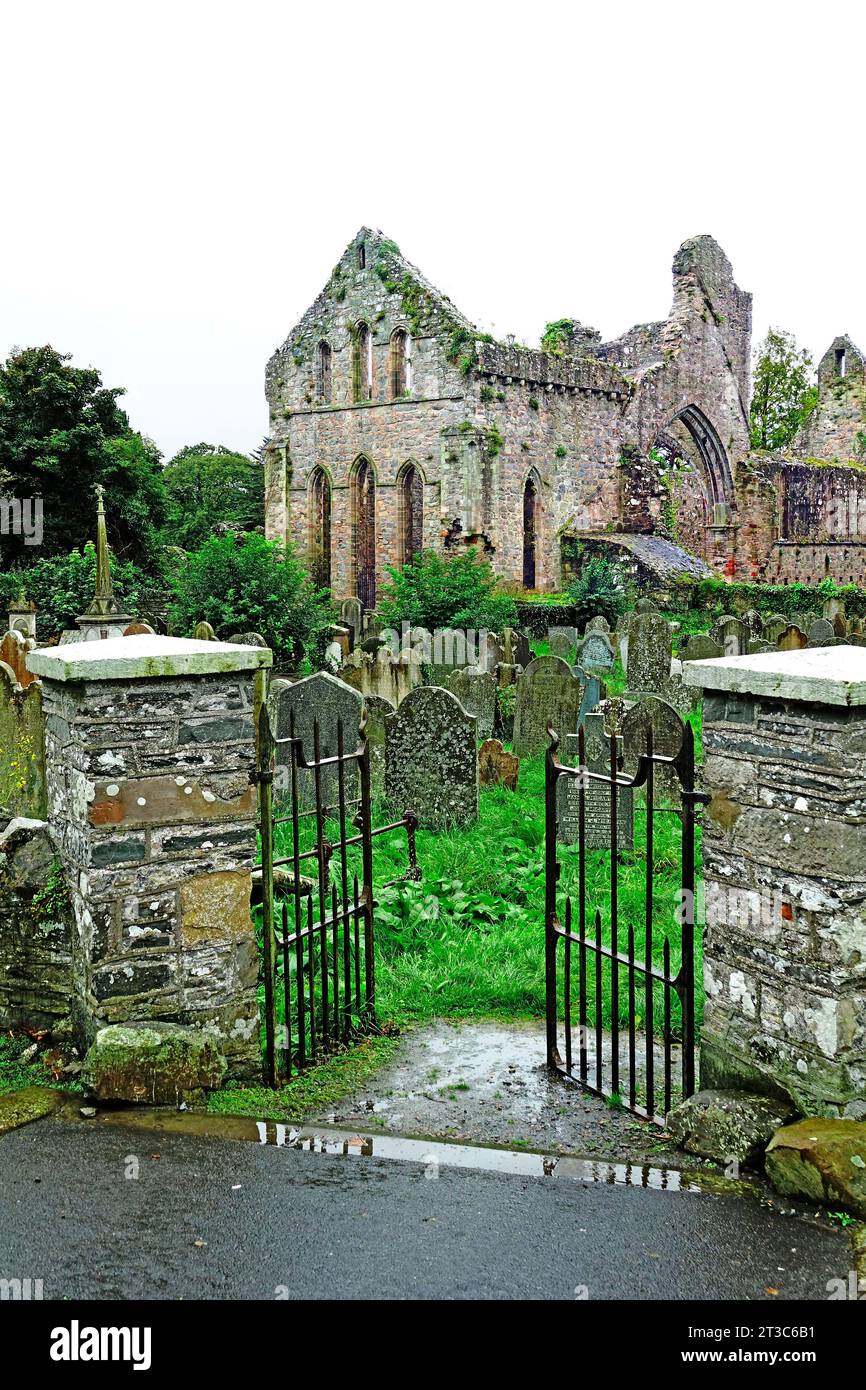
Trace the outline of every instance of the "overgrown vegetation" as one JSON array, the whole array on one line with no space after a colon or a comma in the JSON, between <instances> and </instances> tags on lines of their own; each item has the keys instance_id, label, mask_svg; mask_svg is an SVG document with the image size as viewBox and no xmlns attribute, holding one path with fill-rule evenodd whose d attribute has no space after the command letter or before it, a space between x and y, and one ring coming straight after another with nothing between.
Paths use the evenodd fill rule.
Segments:
<instances>
[{"instance_id":1,"label":"overgrown vegetation","mask_svg":"<svg viewBox=\"0 0 866 1390\"><path fill-rule=\"evenodd\" d=\"M200 443L182 448L165 466L164 477L168 501L168 521L165 530L165 543L189 550L198 549L219 524L248 530L264 522L263 469L261 462L220 445Z\"/></svg>"},{"instance_id":2,"label":"overgrown vegetation","mask_svg":"<svg viewBox=\"0 0 866 1390\"><path fill-rule=\"evenodd\" d=\"M430 630L448 627L500 630L514 624L516 616L515 599L499 590L497 578L488 560L473 547L451 554L426 551L400 570L389 566L389 580L384 586L377 605L378 611L386 625L397 627L403 622Z\"/></svg>"},{"instance_id":3,"label":"overgrown vegetation","mask_svg":"<svg viewBox=\"0 0 866 1390\"><path fill-rule=\"evenodd\" d=\"M5 607L23 588L28 598L37 605L37 633L41 642L58 638L64 629L75 628L75 620L93 600L96 574L96 550L91 540L80 550L73 550L70 554L41 558L25 566L0 572L0 606ZM167 579L153 572L147 573L133 562L116 557L112 557L112 575L115 597L130 613L145 619L160 609ZM91 530L95 521L91 515Z\"/></svg>"}]
</instances>

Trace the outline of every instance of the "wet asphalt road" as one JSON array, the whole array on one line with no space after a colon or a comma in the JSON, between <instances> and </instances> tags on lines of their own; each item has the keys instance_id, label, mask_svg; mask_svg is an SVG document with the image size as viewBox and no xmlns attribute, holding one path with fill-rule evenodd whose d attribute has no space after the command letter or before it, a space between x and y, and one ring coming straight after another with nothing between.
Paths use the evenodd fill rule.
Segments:
<instances>
[{"instance_id":1,"label":"wet asphalt road","mask_svg":"<svg viewBox=\"0 0 866 1390\"><path fill-rule=\"evenodd\" d=\"M828 1279L847 1276L852 1262L846 1236L809 1220L782 1216L748 1196L666 1192L443 1168L433 1181L420 1166L374 1158L341 1157L187 1135L132 1132L48 1118L0 1137L0 1278L43 1278L45 1299L200 1298L573 1299L581 1288L589 1299L826 1299Z\"/></svg>"}]
</instances>

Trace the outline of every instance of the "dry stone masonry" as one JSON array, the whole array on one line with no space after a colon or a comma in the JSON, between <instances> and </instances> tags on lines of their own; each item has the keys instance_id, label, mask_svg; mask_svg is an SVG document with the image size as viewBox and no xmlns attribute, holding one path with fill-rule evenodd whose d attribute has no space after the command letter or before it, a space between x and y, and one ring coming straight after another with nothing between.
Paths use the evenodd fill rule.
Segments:
<instances>
[{"instance_id":1,"label":"dry stone masonry","mask_svg":"<svg viewBox=\"0 0 866 1390\"><path fill-rule=\"evenodd\" d=\"M258 953L250 911L251 872L255 855L254 696L256 674L272 662L269 650L151 636L137 636L38 650L28 656L29 667L42 679L50 824L73 905L72 1012L79 1045L87 1046L101 1027L114 1024L164 1022L206 1031L214 1038L230 1077L252 1079L261 1075L257 995Z\"/></svg>"},{"instance_id":2,"label":"dry stone masonry","mask_svg":"<svg viewBox=\"0 0 866 1390\"><path fill-rule=\"evenodd\" d=\"M804 1113L866 1118L866 695L866 652L860 647L838 646L688 663L685 680L704 689L704 780L712 800L706 811L703 842L706 923L704 945L705 1004L700 1074L704 1087L740 1087L779 1093Z\"/></svg>"}]
</instances>

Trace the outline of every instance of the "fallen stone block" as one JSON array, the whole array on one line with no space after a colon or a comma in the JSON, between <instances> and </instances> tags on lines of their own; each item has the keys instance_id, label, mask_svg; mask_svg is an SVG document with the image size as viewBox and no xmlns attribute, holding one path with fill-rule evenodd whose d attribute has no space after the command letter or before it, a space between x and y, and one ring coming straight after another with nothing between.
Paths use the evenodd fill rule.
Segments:
<instances>
[{"instance_id":1,"label":"fallen stone block","mask_svg":"<svg viewBox=\"0 0 866 1390\"><path fill-rule=\"evenodd\" d=\"M839 1206L862 1219L866 1219L866 1122L826 1118L807 1118L777 1131L766 1150L766 1172L775 1189L784 1195L803 1197L822 1205Z\"/></svg>"},{"instance_id":2,"label":"fallen stone block","mask_svg":"<svg viewBox=\"0 0 866 1390\"><path fill-rule=\"evenodd\" d=\"M693 1095L671 1111L666 1118L666 1128L678 1146L691 1153L720 1162L757 1163L778 1128L797 1113L790 1104L768 1096L744 1091L728 1090L704 1090Z\"/></svg>"},{"instance_id":3,"label":"fallen stone block","mask_svg":"<svg viewBox=\"0 0 866 1390\"><path fill-rule=\"evenodd\" d=\"M167 1023L132 1023L110 1025L99 1030L85 1060L84 1081L89 1093L101 1102L115 1100L159 1105L201 1102L207 1091L219 1088L226 1074L227 1065L214 1036L197 1028Z\"/></svg>"}]
</instances>

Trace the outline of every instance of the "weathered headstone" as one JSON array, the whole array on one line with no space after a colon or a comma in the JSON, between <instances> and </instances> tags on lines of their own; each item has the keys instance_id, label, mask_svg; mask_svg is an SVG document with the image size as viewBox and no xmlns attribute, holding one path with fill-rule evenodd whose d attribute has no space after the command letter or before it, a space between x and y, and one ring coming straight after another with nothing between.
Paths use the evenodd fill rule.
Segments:
<instances>
[{"instance_id":1,"label":"weathered headstone","mask_svg":"<svg viewBox=\"0 0 866 1390\"><path fill-rule=\"evenodd\" d=\"M571 668L573 677L581 684L581 701L578 716L578 729L581 725L586 715L596 709L600 702L607 698L607 688L605 682L598 676L586 671L581 667L576 665Z\"/></svg>"},{"instance_id":2,"label":"weathered headstone","mask_svg":"<svg viewBox=\"0 0 866 1390\"><path fill-rule=\"evenodd\" d=\"M639 757L647 753L647 728L652 727L654 756L676 757L681 750L684 724L675 708L665 700L649 695L630 708L623 718L622 730L625 767L633 776L636 772ZM654 783L654 806L659 807L672 803L679 808L681 786L677 772L671 767L655 762L653 771Z\"/></svg>"},{"instance_id":3,"label":"weathered headstone","mask_svg":"<svg viewBox=\"0 0 866 1390\"><path fill-rule=\"evenodd\" d=\"M531 649L529 639L525 633L511 628L506 628L503 630L500 653L502 662L508 665L514 665L527 666L532 658Z\"/></svg>"},{"instance_id":4,"label":"weathered headstone","mask_svg":"<svg viewBox=\"0 0 866 1390\"><path fill-rule=\"evenodd\" d=\"M453 693L468 713L477 718L476 735L478 739L488 739L493 735L495 722L497 701L497 687L493 675L476 667L468 667L462 670L450 673L443 686Z\"/></svg>"},{"instance_id":5,"label":"weathered headstone","mask_svg":"<svg viewBox=\"0 0 866 1390\"><path fill-rule=\"evenodd\" d=\"M585 783L584 814L584 848L589 849L611 849L612 836L610 784L587 776ZM557 838L564 844L579 844L579 808L581 779L567 775L559 777L557 787ZM611 739L605 728L604 716L600 713L591 713L584 720L585 766L587 772L610 777ZM617 850L630 850L634 845L633 790L623 786L617 793ZM569 735L565 741L565 758L572 766L579 766L579 735ZM617 738L617 758L620 754L622 740Z\"/></svg>"},{"instance_id":6,"label":"weathered headstone","mask_svg":"<svg viewBox=\"0 0 866 1390\"><path fill-rule=\"evenodd\" d=\"M193 635L194 640L211 641L216 641L215 631L210 623L206 621L202 621L196 624Z\"/></svg>"},{"instance_id":7,"label":"weathered headstone","mask_svg":"<svg viewBox=\"0 0 866 1390\"><path fill-rule=\"evenodd\" d=\"M12 668L0 660L0 806L12 815L40 820L46 817L46 770L41 683L31 675L26 687L19 684Z\"/></svg>"},{"instance_id":8,"label":"weathered headstone","mask_svg":"<svg viewBox=\"0 0 866 1390\"><path fill-rule=\"evenodd\" d=\"M742 621L747 625L752 636L756 638L762 636L764 625L764 621L760 613L757 609L751 608L744 613Z\"/></svg>"},{"instance_id":9,"label":"weathered headstone","mask_svg":"<svg viewBox=\"0 0 866 1390\"><path fill-rule=\"evenodd\" d=\"M749 640L747 654L757 654L776 650L775 644L762 639L754 638Z\"/></svg>"},{"instance_id":10,"label":"weathered headstone","mask_svg":"<svg viewBox=\"0 0 866 1390\"><path fill-rule=\"evenodd\" d=\"M805 633L796 624L788 624L784 630L779 636L776 643L777 649L781 651L802 649L806 647L808 639Z\"/></svg>"},{"instance_id":11,"label":"weathered headstone","mask_svg":"<svg viewBox=\"0 0 866 1390\"><path fill-rule=\"evenodd\" d=\"M577 637L576 629L572 627L551 627L548 631L548 640L550 655L560 657L569 662L574 652Z\"/></svg>"},{"instance_id":12,"label":"weathered headstone","mask_svg":"<svg viewBox=\"0 0 866 1390\"><path fill-rule=\"evenodd\" d=\"M123 631L122 636L128 636L155 635L155 630L151 625L143 621L136 621L129 624Z\"/></svg>"},{"instance_id":13,"label":"weathered headstone","mask_svg":"<svg viewBox=\"0 0 866 1390\"><path fill-rule=\"evenodd\" d=\"M577 664L587 671L604 673L612 670L615 663L615 653L607 635L602 632L595 631L590 633L582 639L577 648Z\"/></svg>"},{"instance_id":14,"label":"weathered headstone","mask_svg":"<svg viewBox=\"0 0 866 1390\"><path fill-rule=\"evenodd\" d=\"M12 670L16 684L25 689L37 678L26 668L27 653L35 648L35 640L24 636L16 630L8 630L0 641L0 663L4 663Z\"/></svg>"},{"instance_id":15,"label":"weathered headstone","mask_svg":"<svg viewBox=\"0 0 866 1390\"><path fill-rule=\"evenodd\" d=\"M722 646L708 633L690 634L684 639L680 649L680 660L684 662L695 660L716 659L721 657L725 654Z\"/></svg>"},{"instance_id":16,"label":"weathered headstone","mask_svg":"<svg viewBox=\"0 0 866 1390\"><path fill-rule=\"evenodd\" d=\"M338 751L338 723L342 722L344 753L354 752L359 744L359 730L363 701L359 692L329 673L321 672L293 683L279 679L272 681L268 697L272 731L276 739L288 738L294 727L294 736L300 739L305 760L312 763L315 754L314 725L319 722L319 759L335 756ZM337 767L333 765L320 769L321 802L332 810L338 806L339 785ZM316 808L315 777L313 769L298 768L298 793L300 809L309 810ZM276 789L280 800L291 795L289 746L278 746ZM357 763L344 763L344 787L347 802L357 800L359 784Z\"/></svg>"},{"instance_id":17,"label":"weathered headstone","mask_svg":"<svg viewBox=\"0 0 866 1390\"><path fill-rule=\"evenodd\" d=\"M475 718L468 714L451 691L436 687L419 687L408 695L394 714L386 715L385 790L387 804L396 815L411 810L422 826L437 829L462 826L474 822L478 814L478 769Z\"/></svg>"},{"instance_id":18,"label":"weathered headstone","mask_svg":"<svg viewBox=\"0 0 866 1390\"><path fill-rule=\"evenodd\" d=\"M775 646L779 636L785 631L789 623L789 619L784 615L775 613L770 615L765 621L763 634L764 640L770 642Z\"/></svg>"},{"instance_id":19,"label":"weathered headstone","mask_svg":"<svg viewBox=\"0 0 866 1390\"><path fill-rule=\"evenodd\" d=\"M518 680L513 742L514 753L519 757L530 756L545 751L548 745L547 727L549 722L562 735L576 731L582 693L579 682L575 680L567 663L555 656L544 656L532 660Z\"/></svg>"},{"instance_id":20,"label":"weathered headstone","mask_svg":"<svg viewBox=\"0 0 866 1390\"><path fill-rule=\"evenodd\" d=\"M672 653L672 637L668 623L659 612L635 612L629 625L627 684L628 692L647 693L664 688L669 677Z\"/></svg>"},{"instance_id":21,"label":"weathered headstone","mask_svg":"<svg viewBox=\"0 0 866 1390\"><path fill-rule=\"evenodd\" d=\"M370 751L371 796L377 800L384 796L385 782L385 753L386 733L385 720L387 715L394 713L395 707L386 698L376 695L369 695L364 698L364 708L366 712L366 721L365 732Z\"/></svg>"},{"instance_id":22,"label":"weathered headstone","mask_svg":"<svg viewBox=\"0 0 866 1390\"><path fill-rule=\"evenodd\" d=\"M478 756L479 778L482 787L500 786L513 791L517 789L519 770L519 759L506 751L499 739L489 738L480 747Z\"/></svg>"},{"instance_id":23,"label":"weathered headstone","mask_svg":"<svg viewBox=\"0 0 866 1390\"><path fill-rule=\"evenodd\" d=\"M585 627L584 634L586 636L593 632L601 632L605 634L609 634L611 629L608 620L602 615L598 615L591 618L587 623Z\"/></svg>"},{"instance_id":24,"label":"weathered headstone","mask_svg":"<svg viewBox=\"0 0 866 1390\"><path fill-rule=\"evenodd\" d=\"M348 629L350 633L351 646L354 647L360 639L362 632L363 608L360 600L356 597L347 597L342 600L339 606L340 618L340 625Z\"/></svg>"},{"instance_id":25,"label":"weathered headstone","mask_svg":"<svg viewBox=\"0 0 866 1390\"><path fill-rule=\"evenodd\" d=\"M710 637L722 647L724 656L733 657L745 654L749 637L749 629L743 621L730 615L726 615L717 620L710 630Z\"/></svg>"},{"instance_id":26,"label":"weathered headstone","mask_svg":"<svg viewBox=\"0 0 866 1390\"><path fill-rule=\"evenodd\" d=\"M837 612L831 620L833 626L835 635L838 640L844 641L848 633L849 625L843 612Z\"/></svg>"},{"instance_id":27,"label":"weathered headstone","mask_svg":"<svg viewBox=\"0 0 866 1390\"><path fill-rule=\"evenodd\" d=\"M260 633L253 631L233 635L225 640L231 644L267 648L268 644L264 637Z\"/></svg>"},{"instance_id":28,"label":"weathered headstone","mask_svg":"<svg viewBox=\"0 0 866 1390\"><path fill-rule=\"evenodd\" d=\"M812 647L823 647L835 645L836 635L833 624L825 618L819 618L812 622L807 631L807 646Z\"/></svg>"}]
</instances>

